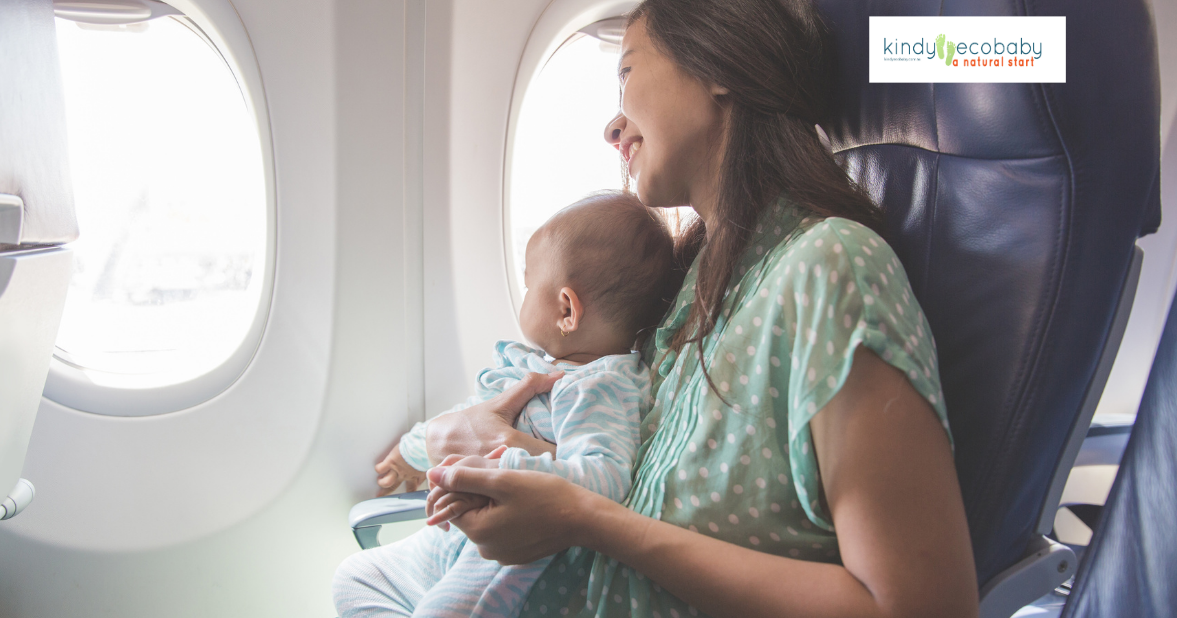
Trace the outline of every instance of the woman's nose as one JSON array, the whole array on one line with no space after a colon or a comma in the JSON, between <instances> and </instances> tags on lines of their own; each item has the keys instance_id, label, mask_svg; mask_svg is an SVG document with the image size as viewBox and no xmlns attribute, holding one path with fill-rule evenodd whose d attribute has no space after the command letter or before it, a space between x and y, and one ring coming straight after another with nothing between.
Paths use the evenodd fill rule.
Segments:
<instances>
[{"instance_id":1,"label":"woman's nose","mask_svg":"<svg viewBox=\"0 0 1177 618\"><path fill-rule=\"evenodd\" d=\"M615 147L619 147L621 136L626 125L627 120L623 114L619 112L614 118L607 123L604 133L604 138L606 142Z\"/></svg>"}]
</instances>

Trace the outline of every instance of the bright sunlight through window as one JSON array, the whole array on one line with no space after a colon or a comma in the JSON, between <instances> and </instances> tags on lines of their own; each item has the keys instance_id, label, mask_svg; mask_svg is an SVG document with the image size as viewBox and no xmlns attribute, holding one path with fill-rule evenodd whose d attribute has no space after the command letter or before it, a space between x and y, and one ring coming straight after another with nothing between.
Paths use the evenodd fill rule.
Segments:
<instances>
[{"instance_id":1,"label":"bright sunlight through window","mask_svg":"<svg viewBox=\"0 0 1177 618\"><path fill-rule=\"evenodd\" d=\"M536 229L558 210L595 191L622 188L623 182L621 163L617 150L603 140L605 124L618 112L617 49L588 36L577 34L558 49L529 86L518 117L511 172L510 207L511 245L513 249L518 285L522 285L522 270L526 244Z\"/></svg>"},{"instance_id":2,"label":"bright sunlight through window","mask_svg":"<svg viewBox=\"0 0 1177 618\"><path fill-rule=\"evenodd\" d=\"M186 19L169 17L129 26L94 26L58 19L57 30L65 90L74 194L81 235L74 245L75 268L57 341L58 357L101 381L101 373L143 376L150 387L194 378L220 365L240 346L257 313L266 254L266 202L264 172L257 127L237 81L221 54Z\"/></svg>"},{"instance_id":3,"label":"bright sunlight through window","mask_svg":"<svg viewBox=\"0 0 1177 618\"><path fill-rule=\"evenodd\" d=\"M622 162L616 149L604 141L605 124L617 114L619 103L619 85L617 73L619 47L579 33L560 46L528 88L518 119L513 152L510 197L510 245L513 251L517 284L522 292L522 272L527 242L538 227L559 210L593 192L607 189L620 190L623 186ZM693 216L688 207L669 209L664 212L673 232L682 229Z\"/></svg>"}]
</instances>

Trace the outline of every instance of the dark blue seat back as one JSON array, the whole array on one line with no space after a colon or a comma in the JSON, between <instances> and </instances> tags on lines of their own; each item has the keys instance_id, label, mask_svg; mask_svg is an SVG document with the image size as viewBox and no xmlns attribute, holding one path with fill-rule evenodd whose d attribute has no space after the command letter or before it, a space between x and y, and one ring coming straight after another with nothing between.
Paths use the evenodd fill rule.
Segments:
<instances>
[{"instance_id":1,"label":"dark blue seat back","mask_svg":"<svg viewBox=\"0 0 1177 618\"><path fill-rule=\"evenodd\" d=\"M817 0L833 34L839 63L833 117L823 125L850 172L885 209L891 242L902 259L936 336L946 402L956 443L956 463L968 515L980 584L1018 560L1035 534L1046 493L1102 351L1138 237L1159 225L1159 82L1154 31L1146 0L1099 2L1092 0ZM1066 15L1068 82L1064 84L868 84L868 18L872 15Z\"/></svg>"},{"instance_id":2,"label":"dark blue seat back","mask_svg":"<svg viewBox=\"0 0 1177 618\"><path fill-rule=\"evenodd\" d=\"M1071 594L1063 613L1063 618L1102 618L1112 616L1131 616L1135 618L1166 618L1173 615L1177 602L1177 476L1177 353L1177 302L1171 308L1133 430L1094 536L1085 553Z\"/></svg>"}]
</instances>

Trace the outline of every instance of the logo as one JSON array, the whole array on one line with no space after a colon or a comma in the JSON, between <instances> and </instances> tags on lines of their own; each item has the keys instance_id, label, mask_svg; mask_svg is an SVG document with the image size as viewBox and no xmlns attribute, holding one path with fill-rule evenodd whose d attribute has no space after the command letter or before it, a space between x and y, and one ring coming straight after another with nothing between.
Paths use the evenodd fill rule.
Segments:
<instances>
[{"instance_id":1,"label":"logo","mask_svg":"<svg viewBox=\"0 0 1177 618\"><path fill-rule=\"evenodd\" d=\"M951 41L947 41L947 56L945 52L945 44L946 40L944 34L941 34L936 37L936 56L945 60L945 65L951 65L952 57L954 54L955 46Z\"/></svg>"},{"instance_id":2,"label":"logo","mask_svg":"<svg viewBox=\"0 0 1177 618\"><path fill-rule=\"evenodd\" d=\"M1065 17L871 17L869 59L870 83L1005 82L1025 83L1066 82L1066 48ZM936 31L935 37L926 35Z\"/></svg>"}]
</instances>

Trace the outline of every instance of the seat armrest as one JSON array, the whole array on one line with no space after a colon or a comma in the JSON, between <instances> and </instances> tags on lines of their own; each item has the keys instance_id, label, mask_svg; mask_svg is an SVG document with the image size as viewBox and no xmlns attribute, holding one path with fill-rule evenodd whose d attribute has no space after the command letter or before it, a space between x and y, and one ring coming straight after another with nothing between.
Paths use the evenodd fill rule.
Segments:
<instances>
[{"instance_id":1,"label":"seat armrest","mask_svg":"<svg viewBox=\"0 0 1177 618\"><path fill-rule=\"evenodd\" d=\"M1040 536L1033 541L1020 561L991 579L980 591L980 618L1008 618L1020 609L1050 592L1075 574L1077 566L1076 554L1069 547Z\"/></svg>"},{"instance_id":2,"label":"seat armrest","mask_svg":"<svg viewBox=\"0 0 1177 618\"><path fill-rule=\"evenodd\" d=\"M1133 428L1135 419L1134 415L1116 414L1094 419L1088 430L1084 441L1075 462L1074 467L1094 465L1118 465L1122 457Z\"/></svg>"},{"instance_id":3,"label":"seat armrest","mask_svg":"<svg viewBox=\"0 0 1177 618\"><path fill-rule=\"evenodd\" d=\"M428 491L422 490L367 500L354 505L349 513L349 523L358 542L363 550L378 546L377 537L380 529L384 524L422 519L426 518L425 507Z\"/></svg>"},{"instance_id":4,"label":"seat armrest","mask_svg":"<svg viewBox=\"0 0 1177 618\"><path fill-rule=\"evenodd\" d=\"M20 478L11 492L0 503L0 520L10 519L20 513L32 501L35 496L35 489L32 483L26 479Z\"/></svg>"}]
</instances>

